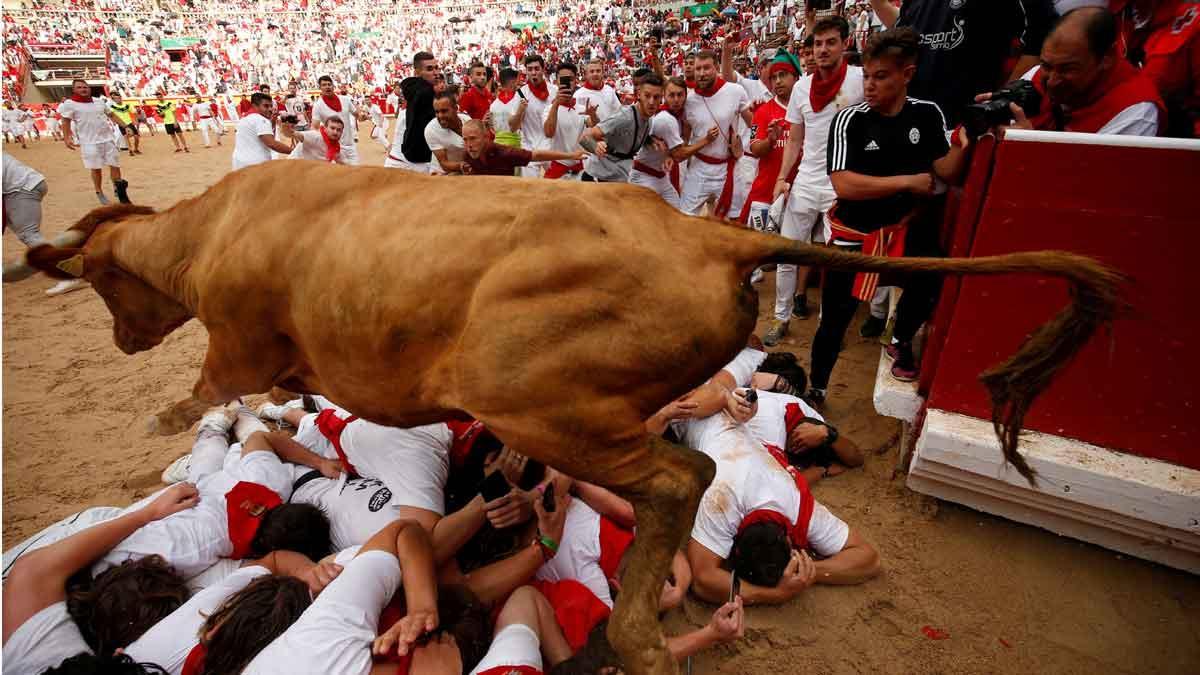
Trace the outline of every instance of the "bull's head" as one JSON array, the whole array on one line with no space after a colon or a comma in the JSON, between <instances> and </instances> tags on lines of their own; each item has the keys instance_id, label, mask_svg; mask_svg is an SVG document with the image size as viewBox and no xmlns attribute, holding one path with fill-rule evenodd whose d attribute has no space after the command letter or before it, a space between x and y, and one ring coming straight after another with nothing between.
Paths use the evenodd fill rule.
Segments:
<instances>
[{"instance_id":1,"label":"bull's head","mask_svg":"<svg viewBox=\"0 0 1200 675\"><path fill-rule=\"evenodd\" d=\"M114 205L93 210L82 220L50 243L37 246L27 251L25 262L5 267L3 279L5 283L26 278L39 271L55 279L85 278L103 299L114 319L114 342L124 353L131 354L155 347L171 332L191 318L189 310L173 298L161 292L122 266L113 254L113 244L122 234L122 228L112 228L111 224L134 215L146 215L154 213L148 206ZM110 225L97 231L100 224Z\"/></svg>"}]
</instances>

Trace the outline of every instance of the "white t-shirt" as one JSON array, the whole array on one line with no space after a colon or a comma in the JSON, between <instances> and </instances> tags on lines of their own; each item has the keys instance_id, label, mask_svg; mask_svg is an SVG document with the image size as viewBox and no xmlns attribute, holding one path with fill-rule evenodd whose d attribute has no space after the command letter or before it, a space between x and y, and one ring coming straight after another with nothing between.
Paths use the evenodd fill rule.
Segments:
<instances>
[{"instance_id":1,"label":"white t-shirt","mask_svg":"<svg viewBox=\"0 0 1200 675\"><path fill-rule=\"evenodd\" d=\"M400 97L393 92L388 95L386 99L387 104L390 110L395 110L399 115L402 110L399 105Z\"/></svg>"},{"instance_id":2,"label":"white t-shirt","mask_svg":"<svg viewBox=\"0 0 1200 675\"><path fill-rule=\"evenodd\" d=\"M349 96L337 95L341 105L341 112L335 111L327 105L322 97L317 97L312 109L313 125L321 125L327 118L336 117L342 120L344 124L344 131L339 143L344 147L355 147L355 141L353 131L356 127L357 119L355 115L357 109L353 101Z\"/></svg>"},{"instance_id":3,"label":"white t-shirt","mask_svg":"<svg viewBox=\"0 0 1200 675\"><path fill-rule=\"evenodd\" d=\"M361 553L348 563L338 577L331 582L293 625L255 657L243 671L243 675L310 674L369 675L372 665L371 645L376 637L381 612L401 585L401 571L398 559L389 552L374 550Z\"/></svg>"},{"instance_id":4,"label":"white t-shirt","mask_svg":"<svg viewBox=\"0 0 1200 675\"><path fill-rule=\"evenodd\" d=\"M424 137L431 151L446 150L447 161L458 162L462 161L465 153L464 148L464 142L461 134L453 130L442 127L439 121L436 117L425 126ZM459 120L464 123L470 120L469 116L459 113Z\"/></svg>"},{"instance_id":5,"label":"white t-shirt","mask_svg":"<svg viewBox=\"0 0 1200 675\"><path fill-rule=\"evenodd\" d=\"M592 105L597 106L597 120L601 121L618 112L622 106L621 102L615 90L605 83L598 91L584 87L577 88L574 94L576 102L576 110L586 118L587 106Z\"/></svg>"},{"instance_id":6,"label":"white t-shirt","mask_svg":"<svg viewBox=\"0 0 1200 675\"><path fill-rule=\"evenodd\" d=\"M242 568L215 584L195 594L185 603L169 615L158 622L125 649L125 653L138 662L158 664L172 675L179 675L190 652L199 642L199 631L207 620L227 599L243 589L252 581L263 575L271 574L268 569L257 565Z\"/></svg>"},{"instance_id":7,"label":"white t-shirt","mask_svg":"<svg viewBox=\"0 0 1200 675\"><path fill-rule=\"evenodd\" d=\"M16 629L4 644L0 656L5 674L38 674L50 668L59 666L65 659L83 653L92 653L68 612L65 601L60 601L41 610Z\"/></svg>"},{"instance_id":8,"label":"white t-shirt","mask_svg":"<svg viewBox=\"0 0 1200 675\"><path fill-rule=\"evenodd\" d=\"M585 116L573 109L565 108L560 106L557 113L556 127L555 134L550 140L549 150L561 152L572 152L580 148L579 139L585 128ZM549 118L551 107L547 106L543 114L542 124Z\"/></svg>"},{"instance_id":9,"label":"white t-shirt","mask_svg":"<svg viewBox=\"0 0 1200 675\"><path fill-rule=\"evenodd\" d=\"M758 397L758 406L756 414L746 424L752 435L762 443L774 446L781 449L786 449L787 445L786 411L789 404L798 404L804 416L822 420L822 416L805 402L797 397L776 392L760 391Z\"/></svg>"},{"instance_id":10,"label":"white t-shirt","mask_svg":"<svg viewBox=\"0 0 1200 675\"><path fill-rule=\"evenodd\" d=\"M58 109L62 117L72 121L72 129L80 145L95 145L108 142L115 142L108 116L107 98L95 97L91 103L80 103L70 99L66 99L60 104Z\"/></svg>"},{"instance_id":11,"label":"white t-shirt","mask_svg":"<svg viewBox=\"0 0 1200 675\"><path fill-rule=\"evenodd\" d=\"M557 96L557 86L547 82L548 95L545 100L538 99L531 91L528 84L522 86L520 90L528 100L528 104L521 128L522 144L525 149L534 150L548 149L551 140L545 136L543 126L544 113ZM520 99L519 95L515 100Z\"/></svg>"},{"instance_id":12,"label":"white t-shirt","mask_svg":"<svg viewBox=\"0 0 1200 675\"><path fill-rule=\"evenodd\" d=\"M693 527L692 538L721 558L728 558L742 520L753 510L764 509L780 513L793 523L799 512L800 495L792 475L775 460L745 426L737 423L725 411L701 420L689 420L676 426L685 445L705 453L716 462L716 476L702 498ZM818 502L810 519L808 533L809 545L821 556L832 556L843 548L849 533L849 527Z\"/></svg>"},{"instance_id":13,"label":"white t-shirt","mask_svg":"<svg viewBox=\"0 0 1200 675\"><path fill-rule=\"evenodd\" d=\"M511 132L509 125L512 118L516 115L522 99L515 94L512 99L507 103L503 103L498 97L490 104L489 111L492 116L492 124L496 132ZM528 107L526 111L525 119L528 120L530 113ZM516 130L519 133L521 129Z\"/></svg>"},{"instance_id":14,"label":"white t-shirt","mask_svg":"<svg viewBox=\"0 0 1200 675\"><path fill-rule=\"evenodd\" d=\"M746 90L736 84L727 82L719 90L709 97L702 96L697 92L691 92L687 98L685 106L685 115L691 130L691 136L688 143L693 145L706 135L710 128L717 126L720 131L718 139L706 146L702 154L715 159L725 159L729 157L728 141L731 127L737 134L736 123L741 113L749 109L750 102Z\"/></svg>"},{"instance_id":15,"label":"white t-shirt","mask_svg":"<svg viewBox=\"0 0 1200 675\"><path fill-rule=\"evenodd\" d=\"M765 360L767 353L746 346L734 359L722 369L732 375L738 387L748 387L753 375Z\"/></svg>"},{"instance_id":16,"label":"white t-shirt","mask_svg":"<svg viewBox=\"0 0 1200 675\"><path fill-rule=\"evenodd\" d=\"M20 190L33 190L40 183L44 181L44 176L35 170L16 159L6 152L2 154L3 160L2 164L3 172L3 195Z\"/></svg>"},{"instance_id":17,"label":"white t-shirt","mask_svg":"<svg viewBox=\"0 0 1200 675\"><path fill-rule=\"evenodd\" d=\"M841 88L832 102L828 104L818 113L811 107L810 94L813 76L807 74L796 83L789 101L785 118L788 123L804 125L804 137L803 152L795 181L795 186L804 186L810 189L832 193L833 189L827 171L826 156L830 127L834 116L843 108L863 102L863 79L862 68L857 66L847 66L847 71Z\"/></svg>"},{"instance_id":18,"label":"white t-shirt","mask_svg":"<svg viewBox=\"0 0 1200 675\"><path fill-rule=\"evenodd\" d=\"M599 563L601 558L600 531L601 515L579 499L573 499L569 504L563 531L563 537L555 556L543 564L535 575L536 579L555 582L567 579L577 581L586 587L602 602L609 607L613 608L613 601L606 576Z\"/></svg>"},{"instance_id":19,"label":"white t-shirt","mask_svg":"<svg viewBox=\"0 0 1200 675\"><path fill-rule=\"evenodd\" d=\"M287 114L294 115L298 118L297 124L302 126L307 124L306 117L306 105L309 101L307 95L302 95L298 94L294 96L289 96L284 98L284 109Z\"/></svg>"},{"instance_id":20,"label":"white t-shirt","mask_svg":"<svg viewBox=\"0 0 1200 675\"><path fill-rule=\"evenodd\" d=\"M649 134L665 143L669 151L683 144L679 122L669 111L659 111L651 120ZM635 157L635 160L652 168L663 171L663 164L669 156L669 152L663 152L654 148L653 144L648 142L643 145Z\"/></svg>"},{"instance_id":21,"label":"white t-shirt","mask_svg":"<svg viewBox=\"0 0 1200 675\"><path fill-rule=\"evenodd\" d=\"M155 554L160 555L185 578L190 578L206 570L221 558L228 557L234 550L229 534L225 495L240 481L260 484L276 492L285 503L291 495L292 473L273 452L265 451L252 452L243 457L241 444L234 444L226 454L222 469L199 479L195 485L200 494L199 503L194 507L147 524L119 543L93 566L93 576L128 559L138 559ZM124 509L123 514L138 510L158 496L160 491Z\"/></svg>"},{"instance_id":22,"label":"white t-shirt","mask_svg":"<svg viewBox=\"0 0 1200 675\"><path fill-rule=\"evenodd\" d=\"M315 505L329 518L331 541L335 549L342 549L356 545L363 545L377 532L395 520L401 507L390 488L377 478L349 478L344 474L339 479L315 478L303 484L292 496L292 502ZM293 475L298 478L312 471L308 467L295 466Z\"/></svg>"},{"instance_id":23,"label":"white t-shirt","mask_svg":"<svg viewBox=\"0 0 1200 675\"><path fill-rule=\"evenodd\" d=\"M541 672L543 665L540 649L540 641L536 632L527 625L516 623L507 626L495 635L486 655L472 671L470 675L475 675L495 668L528 666Z\"/></svg>"},{"instance_id":24,"label":"white t-shirt","mask_svg":"<svg viewBox=\"0 0 1200 675\"><path fill-rule=\"evenodd\" d=\"M256 111L239 120L236 127L234 152L232 158L232 169L236 170L246 167L270 161L271 157L271 149L264 144L260 136L273 134L271 122Z\"/></svg>"},{"instance_id":25,"label":"white t-shirt","mask_svg":"<svg viewBox=\"0 0 1200 675\"><path fill-rule=\"evenodd\" d=\"M212 105L208 102L200 102L195 105L197 119L205 119L213 117Z\"/></svg>"},{"instance_id":26,"label":"white t-shirt","mask_svg":"<svg viewBox=\"0 0 1200 675\"><path fill-rule=\"evenodd\" d=\"M395 122L395 126L393 140L389 153L390 156L397 159L406 159L402 151L402 147L406 123L406 109L398 109L396 113Z\"/></svg>"},{"instance_id":27,"label":"white t-shirt","mask_svg":"<svg viewBox=\"0 0 1200 675\"><path fill-rule=\"evenodd\" d=\"M390 502L394 509L404 506L424 509L440 515L445 514L444 490L449 470L449 452L455 436L445 423L403 429L384 426L360 419L346 425L339 438L344 453L361 477L381 479L390 491ZM329 458L337 458L336 450L315 425L316 413L302 418L294 440L320 455ZM350 417L344 409L336 408L336 414L343 419ZM364 491L370 486L360 486Z\"/></svg>"},{"instance_id":28,"label":"white t-shirt","mask_svg":"<svg viewBox=\"0 0 1200 675\"><path fill-rule=\"evenodd\" d=\"M326 158L326 147L325 142L319 130L306 130L293 132L298 144L288 156L291 159L303 159L324 162L329 162ZM343 163L339 145L339 152L336 162Z\"/></svg>"}]
</instances>

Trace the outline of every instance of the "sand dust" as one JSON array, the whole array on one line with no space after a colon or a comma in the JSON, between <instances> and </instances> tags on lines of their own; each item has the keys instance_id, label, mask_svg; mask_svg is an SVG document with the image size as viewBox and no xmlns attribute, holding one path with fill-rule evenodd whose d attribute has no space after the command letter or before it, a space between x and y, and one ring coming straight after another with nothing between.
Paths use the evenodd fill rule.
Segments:
<instances>
[{"instance_id":1,"label":"sand dust","mask_svg":"<svg viewBox=\"0 0 1200 675\"><path fill-rule=\"evenodd\" d=\"M1200 673L1200 578L917 495L892 478L899 424L875 414L869 399L879 348L852 333L832 383L827 416L868 451L866 467L815 485L816 496L880 548L886 569L882 577L858 587L816 587L784 607L750 609L745 640L695 658L694 673L1178 673ZM51 299L42 293L52 282L37 277L3 289L3 538L5 547L85 505L124 505L159 487L160 470L190 447L191 436L159 437L145 434L146 418L189 393L203 357L206 338L204 327L191 321L151 352L126 357L113 345L110 315L90 289ZM227 134L225 148L204 150L198 133L188 133L192 154L174 154L164 135L143 139L144 156L121 159L134 201L163 207L204 190L228 171L233 138ZM56 234L97 204L77 153L45 140L13 154L46 175L50 189L45 205L45 232ZM794 334L780 347L796 351L806 363L815 319L792 322ZM712 608L690 599L684 610L666 618L670 629L705 622ZM382 165L384 148L368 140L365 127L358 143L365 164ZM17 259L24 248L11 234L4 235L3 260ZM760 331L765 328L772 291L770 274L762 292ZM946 632L949 638L935 641L921 633L924 625ZM264 196L263 209L287 207Z\"/></svg>"}]
</instances>

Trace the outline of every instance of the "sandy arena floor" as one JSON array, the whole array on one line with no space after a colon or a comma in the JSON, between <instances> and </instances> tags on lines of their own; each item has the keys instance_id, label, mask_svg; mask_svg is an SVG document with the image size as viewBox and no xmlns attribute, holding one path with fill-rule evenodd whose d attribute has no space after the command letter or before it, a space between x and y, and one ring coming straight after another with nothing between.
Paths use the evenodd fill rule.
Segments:
<instances>
[{"instance_id":1,"label":"sandy arena floor","mask_svg":"<svg viewBox=\"0 0 1200 675\"><path fill-rule=\"evenodd\" d=\"M817 497L880 548L886 570L880 578L858 587L817 587L784 607L750 609L745 640L695 658L694 673L1152 673L1200 673L1200 578L914 494L891 477L900 426L873 413L870 397L878 346L851 334L834 378L827 416L868 451L866 467L816 485ZM51 522L89 505L124 505L158 488L161 469L190 448L191 436L147 436L146 419L189 392L206 349L205 329L191 321L151 352L126 357L113 345L110 316L98 296L90 289L54 298L42 294L51 281L37 277L3 288L3 542L5 548ZM188 133L192 154L174 154L165 134L142 138L145 155L121 159L134 202L163 207L202 191L228 172L234 136L226 134L223 148L203 149L199 133ZM48 177L44 231L56 235L97 204L78 155L47 139L25 150L8 144L4 148ZM793 336L783 344L806 360L816 320L793 321ZM670 629L706 622L711 608L690 599L684 611L667 617ZM367 138L365 128L358 145L365 164L382 165L384 149ZM16 260L24 248L10 233L3 237L3 261ZM764 331L773 293L770 275L760 290ZM948 639L931 640L921 632L924 625L946 631ZM264 194L262 209L287 208Z\"/></svg>"}]
</instances>

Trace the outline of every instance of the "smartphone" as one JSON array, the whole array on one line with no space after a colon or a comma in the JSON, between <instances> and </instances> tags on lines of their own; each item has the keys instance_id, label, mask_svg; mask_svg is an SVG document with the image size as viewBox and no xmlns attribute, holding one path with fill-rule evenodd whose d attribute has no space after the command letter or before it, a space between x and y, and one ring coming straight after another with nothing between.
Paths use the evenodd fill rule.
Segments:
<instances>
[{"instance_id":1,"label":"smartphone","mask_svg":"<svg viewBox=\"0 0 1200 675\"><path fill-rule=\"evenodd\" d=\"M500 498L508 494L512 489L508 482L500 471L495 471L486 477L482 482L479 490L486 502L490 502Z\"/></svg>"},{"instance_id":2,"label":"smartphone","mask_svg":"<svg viewBox=\"0 0 1200 675\"><path fill-rule=\"evenodd\" d=\"M519 97L524 100L526 98L520 88L519 87L516 91L516 92Z\"/></svg>"},{"instance_id":3,"label":"smartphone","mask_svg":"<svg viewBox=\"0 0 1200 675\"><path fill-rule=\"evenodd\" d=\"M560 88L570 90L572 83L572 78L569 76L560 76L558 81L558 85Z\"/></svg>"},{"instance_id":4,"label":"smartphone","mask_svg":"<svg viewBox=\"0 0 1200 675\"><path fill-rule=\"evenodd\" d=\"M542 496L542 503L543 509L550 514L556 510L555 487L554 481L547 484Z\"/></svg>"},{"instance_id":5,"label":"smartphone","mask_svg":"<svg viewBox=\"0 0 1200 675\"><path fill-rule=\"evenodd\" d=\"M751 388L745 393L744 397L747 403L754 404L758 399L758 395L755 389Z\"/></svg>"},{"instance_id":6,"label":"smartphone","mask_svg":"<svg viewBox=\"0 0 1200 675\"><path fill-rule=\"evenodd\" d=\"M734 602L736 597L740 596L740 589L741 581L736 572L737 571L731 572L731 587L729 599L729 602Z\"/></svg>"}]
</instances>

